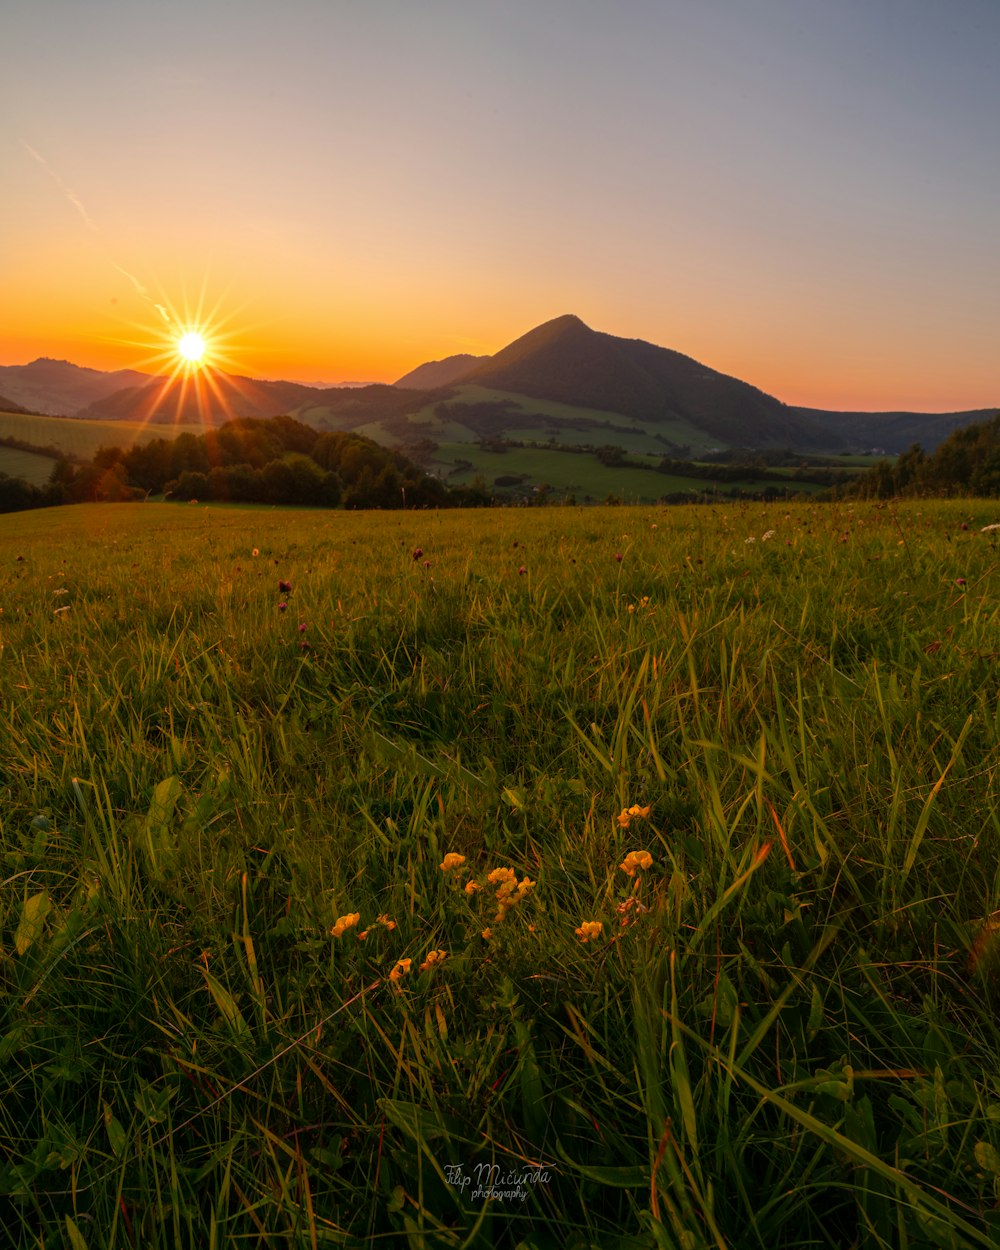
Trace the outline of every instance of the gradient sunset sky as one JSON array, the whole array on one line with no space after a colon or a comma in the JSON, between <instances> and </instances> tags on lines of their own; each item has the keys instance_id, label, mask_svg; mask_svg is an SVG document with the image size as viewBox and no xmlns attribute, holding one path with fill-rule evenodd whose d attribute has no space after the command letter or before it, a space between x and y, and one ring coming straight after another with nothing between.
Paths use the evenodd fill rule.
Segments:
<instances>
[{"instance_id":1,"label":"gradient sunset sky","mask_svg":"<svg viewBox=\"0 0 1000 1250\"><path fill-rule=\"evenodd\" d=\"M675 348L791 403L831 408L949 410L1000 406L999 0L164 0L4 0L0 14L0 364L18 364L45 354L100 368L150 368L151 354L201 307L231 372L315 382L392 381L421 362L459 352L491 353L542 321L572 311L594 328Z\"/></svg>"}]
</instances>

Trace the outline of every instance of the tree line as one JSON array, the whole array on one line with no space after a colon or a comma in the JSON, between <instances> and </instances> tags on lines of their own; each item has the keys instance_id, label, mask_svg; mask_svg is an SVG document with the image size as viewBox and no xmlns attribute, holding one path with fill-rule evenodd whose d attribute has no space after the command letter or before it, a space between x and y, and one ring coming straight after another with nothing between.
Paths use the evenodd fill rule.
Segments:
<instances>
[{"instance_id":1,"label":"tree line","mask_svg":"<svg viewBox=\"0 0 1000 1250\"><path fill-rule=\"evenodd\" d=\"M988 421L971 424L955 431L929 456L917 442L893 462L881 460L837 494L841 496L882 499L902 496L925 495L994 497L1000 495L1000 412Z\"/></svg>"},{"instance_id":2,"label":"tree line","mask_svg":"<svg viewBox=\"0 0 1000 1250\"><path fill-rule=\"evenodd\" d=\"M0 512L79 502L126 502L163 494L166 498L351 508L484 506L491 497L480 489L448 487L404 456L361 435L345 432L320 432L288 416L265 419L241 418L198 436L187 432L174 439L159 439L131 448L101 448L88 463L75 463L65 458L58 460L46 485L40 487L0 475Z\"/></svg>"}]
</instances>

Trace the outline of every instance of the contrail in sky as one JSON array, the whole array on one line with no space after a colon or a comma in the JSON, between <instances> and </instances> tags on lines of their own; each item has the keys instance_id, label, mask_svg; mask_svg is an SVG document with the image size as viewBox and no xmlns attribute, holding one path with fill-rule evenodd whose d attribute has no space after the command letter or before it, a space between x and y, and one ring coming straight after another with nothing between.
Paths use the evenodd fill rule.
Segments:
<instances>
[{"instance_id":1,"label":"contrail in sky","mask_svg":"<svg viewBox=\"0 0 1000 1250\"><path fill-rule=\"evenodd\" d=\"M100 229L80 199L42 155L22 138L21 144L31 157L43 167L78 213L89 230L96 234L101 234ZM111 260L111 265L130 281L137 293L151 305L168 325L172 324L172 318L162 304L156 302L137 278L122 266Z\"/></svg>"},{"instance_id":2,"label":"contrail in sky","mask_svg":"<svg viewBox=\"0 0 1000 1250\"><path fill-rule=\"evenodd\" d=\"M39 152L22 139L21 143L30 156L44 168L79 214L87 227L94 233L99 233L98 227L75 192L69 187Z\"/></svg>"},{"instance_id":3,"label":"contrail in sky","mask_svg":"<svg viewBox=\"0 0 1000 1250\"><path fill-rule=\"evenodd\" d=\"M168 325L172 323L172 319L163 305L154 301L142 283L131 273L116 262L112 261L112 266L128 279L132 284L137 293L154 307Z\"/></svg>"}]
</instances>

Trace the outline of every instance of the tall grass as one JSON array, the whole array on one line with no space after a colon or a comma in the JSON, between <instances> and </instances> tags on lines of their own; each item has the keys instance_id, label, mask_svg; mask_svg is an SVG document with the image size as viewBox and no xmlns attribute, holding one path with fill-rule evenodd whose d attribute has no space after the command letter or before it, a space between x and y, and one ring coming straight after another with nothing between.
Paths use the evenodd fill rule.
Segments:
<instances>
[{"instance_id":1,"label":"tall grass","mask_svg":"<svg viewBox=\"0 0 1000 1250\"><path fill-rule=\"evenodd\" d=\"M1000 1243L1000 1119L995 932L999 927L997 536L988 504L943 504L336 514L139 506L69 508L0 519L0 945L0 1205L11 1246L97 1249L189 1246L692 1247L991 1246ZM648 851L651 865L622 870L631 851Z\"/></svg>"}]
</instances>

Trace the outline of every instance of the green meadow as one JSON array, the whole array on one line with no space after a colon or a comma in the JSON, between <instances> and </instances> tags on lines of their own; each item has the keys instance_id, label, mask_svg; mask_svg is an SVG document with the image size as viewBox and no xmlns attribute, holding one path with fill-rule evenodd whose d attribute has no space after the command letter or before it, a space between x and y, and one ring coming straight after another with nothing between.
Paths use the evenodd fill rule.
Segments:
<instances>
[{"instance_id":1,"label":"green meadow","mask_svg":"<svg viewBox=\"0 0 1000 1250\"><path fill-rule=\"evenodd\" d=\"M113 446L130 447L161 438L172 439L182 433L203 434L210 427L196 424L167 425L127 421L81 419L0 412L0 437L19 439L39 447L54 447L65 455L89 460L100 448ZM6 467L7 458L12 454L11 449L0 447L0 470L12 476L22 476L31 481L37 481L29 473Z\"/></svg>"},{"instance_id":2,"label":"green meadow","mask_svg":"<svg viewBox=\"0 0 1000 1250\"><path fill-rule=\"evenodd\" d=\"M0 1222L12 1247L128 1248L380 1246L602 1250L994 1247L1000 1243L1000 605L1000 507L970 502L394 512L271 510L152 504L68 507L0 517Z\"/></svg>"}]
</instances>

